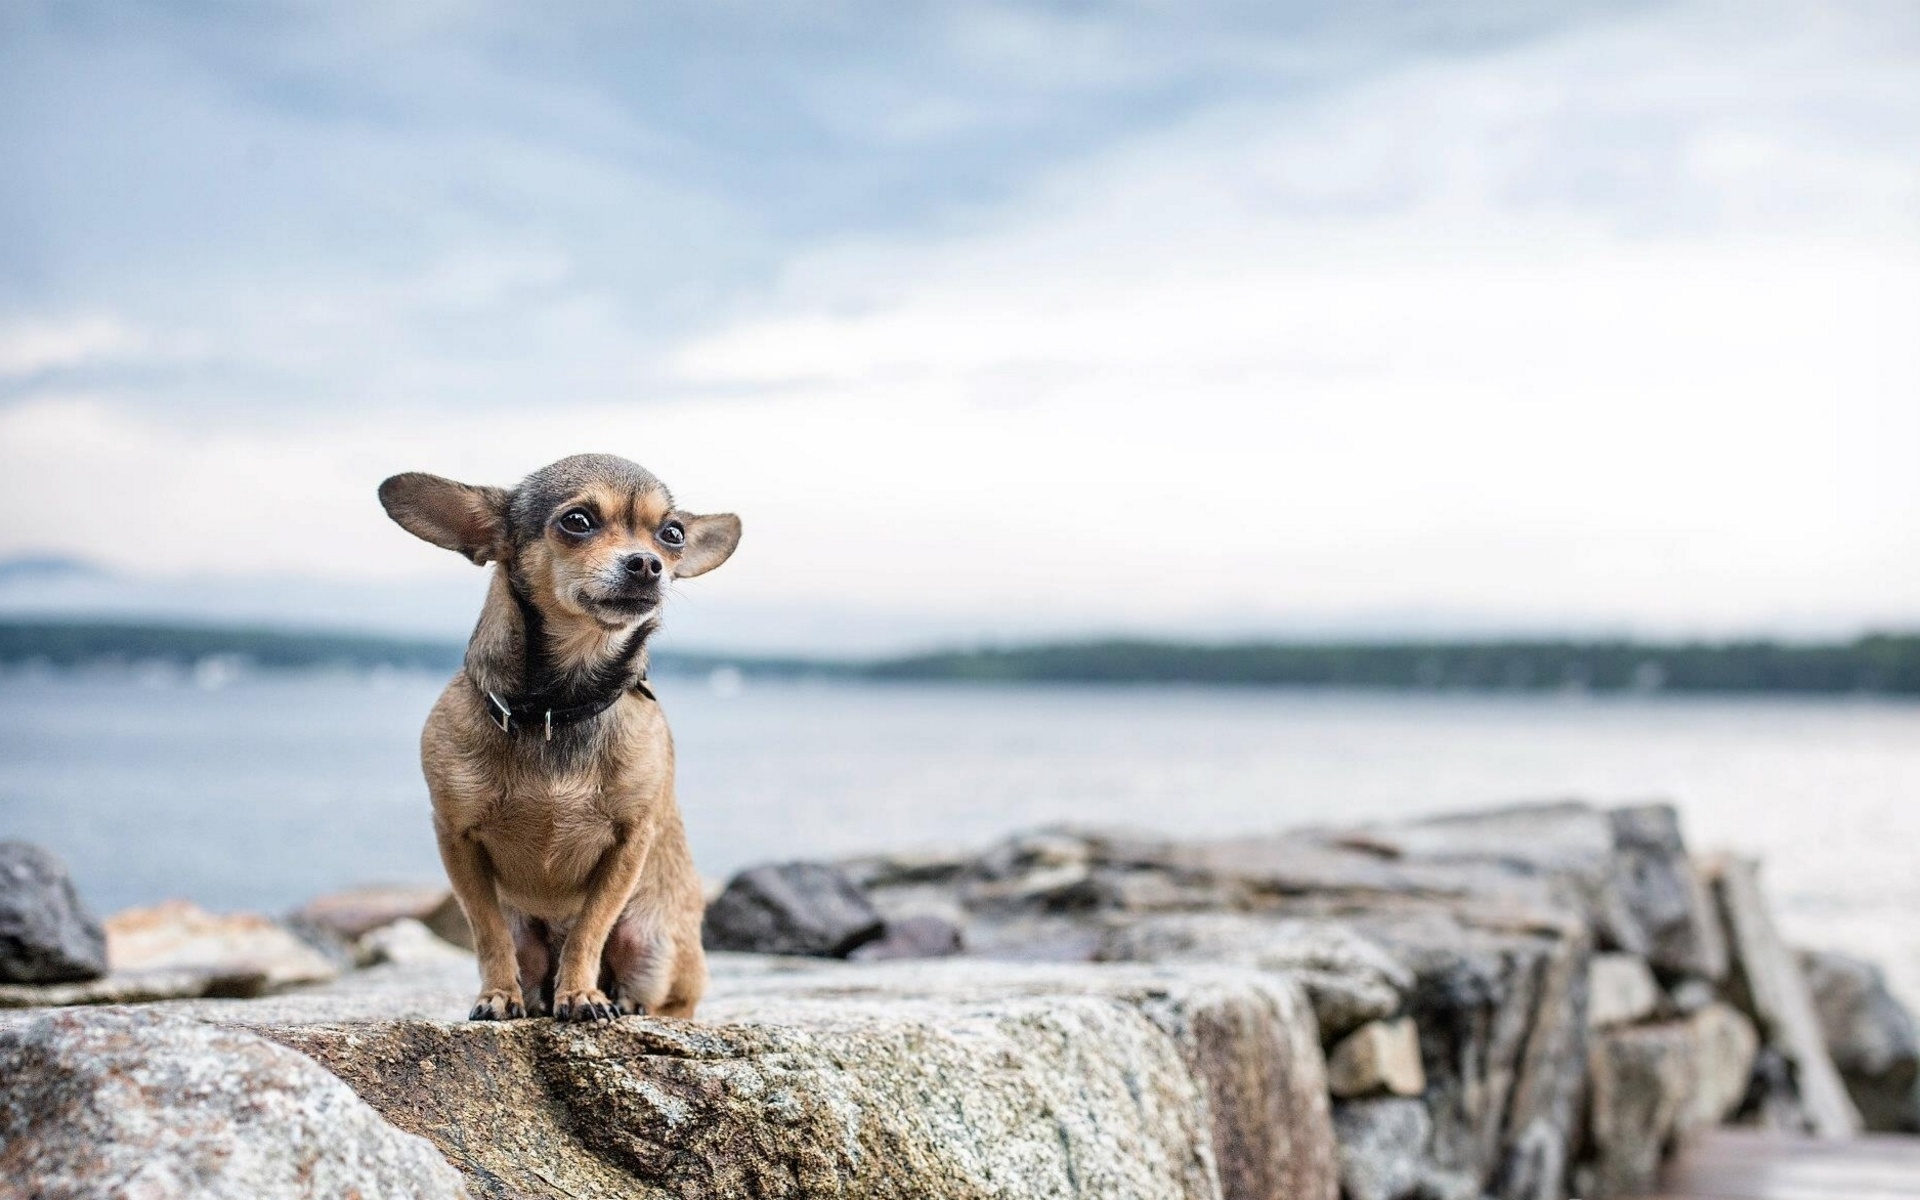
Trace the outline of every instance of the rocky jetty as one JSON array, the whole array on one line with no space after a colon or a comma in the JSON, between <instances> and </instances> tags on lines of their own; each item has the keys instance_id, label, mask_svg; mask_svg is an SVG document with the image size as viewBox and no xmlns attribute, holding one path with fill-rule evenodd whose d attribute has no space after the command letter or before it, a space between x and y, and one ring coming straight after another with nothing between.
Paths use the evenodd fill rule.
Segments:
<instances>
[{"instance_id":1,"label":"rocky jetty","mask_svg":"<svg viewBox=\"0 0 1920 1200\"><path fill-rule=\"evenodd\" d=\"M1912 1023L1868 967L1783 946L1750 862L1693 860L1668 807L1605 809L1568 802L1394 824L1205 842L1065 828L1028 832L983 849L755 868L718 895L707 927L715 980L697 1023L637 1017L597 1026L463 1022L474 970L436 894L389 889L318 901L276 928L332 967L333 977L303 983L234 951L240 933L192 943L269 995L88 1008L18 1007L0 1014L0 1196L147 1195L585 1197L1188 1197L1227 1200L1545 1200L1630 1194L1650 1186L1664 1156L1700 1127L1741 1120L1836 1137L1910 1118L1916 1057ZM15 984L7 1002L64 1002L74 984Z\"/></svg>"}]
</instances>

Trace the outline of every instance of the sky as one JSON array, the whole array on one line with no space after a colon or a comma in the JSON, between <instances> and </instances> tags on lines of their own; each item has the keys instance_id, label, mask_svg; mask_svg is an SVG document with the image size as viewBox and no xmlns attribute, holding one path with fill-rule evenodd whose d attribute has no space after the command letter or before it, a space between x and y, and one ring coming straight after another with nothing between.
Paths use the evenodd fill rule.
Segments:
<instances>
[{"instance_id":1,"label":"sky","mask_svg":"<svg viewBox=\"0 0 1920 1200\"><path fill-rule=\"evenodd\" d=\"M1909 3L974 4L212 3L136 6L19 2L0 8L0 552L78 556L111 574L0 584L0 608L136 610L456 634L472 622L481 573L392 527L373 499L380 478L410 468L501 485L569 452L623 453L662 475L686 509L740 512L747 532L734 562L685 587L668 623L686 645L825 652L1117 632L1211 637L1557 633L1826 635L1920 624L1920 11Z\"/></svg>"}]
</instances>

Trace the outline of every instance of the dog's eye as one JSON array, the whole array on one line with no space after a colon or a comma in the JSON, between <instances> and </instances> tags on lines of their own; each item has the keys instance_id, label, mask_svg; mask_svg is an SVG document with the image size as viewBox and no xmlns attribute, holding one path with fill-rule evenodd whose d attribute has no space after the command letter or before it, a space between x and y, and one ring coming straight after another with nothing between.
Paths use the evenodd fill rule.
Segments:
<instances>
[{"instance_id":1,"label":"dog's eye","mask_svg":"<svg viewBox=\"0 0 1920 1200\"><path fill-rule=\"evenodd\" d=\"M582 509L573 509L562 515L558 522L561 529L569 534L584 535L592 533L595 528L595 522L591 514Z\"/></svg>"},{"instance_id":2,"label":"dog's eye","mask_svg":"<svg viewBox=\"0 0 1920 1200\"><path fill-rule=\"evenodd\" d=\"M658 536L660 541L666 545L676 547L683 545L686 539L684 529L678 522L668 524L661 529Z\"/></svg>"}]
</instances>

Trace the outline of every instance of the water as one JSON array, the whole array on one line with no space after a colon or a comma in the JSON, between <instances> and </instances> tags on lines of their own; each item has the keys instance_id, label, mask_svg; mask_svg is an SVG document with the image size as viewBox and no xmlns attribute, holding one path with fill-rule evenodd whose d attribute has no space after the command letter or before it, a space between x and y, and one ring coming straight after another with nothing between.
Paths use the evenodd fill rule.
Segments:
<instances>
[{"instance_id":1,"label":"water","mask_svg":"<svg viewBox=\"0 0 1920 1200\"><path fill-rule=\"evenodd\" d=\"M1867 952L1887 963L1903 990L1920 999L1920 705L1870 700L1497 697L1125 688L760 683L660 680L679 748L681 799L699 867L716 878L750 862L926 844L980 843L1015 828L1059 820L1126 825L1194 836L1393 817L1544 797L1677 800L1693 846L1760 853L1790 933L1804 941ZM317 892L364 882L440 879L417 761L417 730L444 681L420 676L226 676L0 677L0 833L46 843L71 864L89 901L102 912L181 894L214 908L284 909Z\"/></svg>"}]
</instances>

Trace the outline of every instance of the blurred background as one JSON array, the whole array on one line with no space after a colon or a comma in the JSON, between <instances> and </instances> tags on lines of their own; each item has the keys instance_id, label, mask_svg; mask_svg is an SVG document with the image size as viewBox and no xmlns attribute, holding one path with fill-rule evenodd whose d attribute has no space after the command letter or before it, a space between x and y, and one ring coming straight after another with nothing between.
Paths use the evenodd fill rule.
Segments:
<instances>
[{"instance_id":1,"label":"blurred background","mask_svg":"<svg viewBox=\"0 0 1920 1200\"><path fill-rule=\"evenodd\" d=\"M0 6L0 831L54 848L102 909L172 897L278 911L328 887L438 878L415 739L480 605L484 573L392 527L373 498L380 478L409 468L502 485L565 453L618 452L654 469L688 509L742 513L746 539L722 570L683 586L658 647L695 855L712 877L770 858L985 839L1052 820L1216 834L1561 796L1678 801L1694 843L1764 853L1790 926L1883 959L1913 1000L1920 984L1920 352L1920 10L1902 2L965 5L42 4Z\"/></svg>"}]
</instances>

